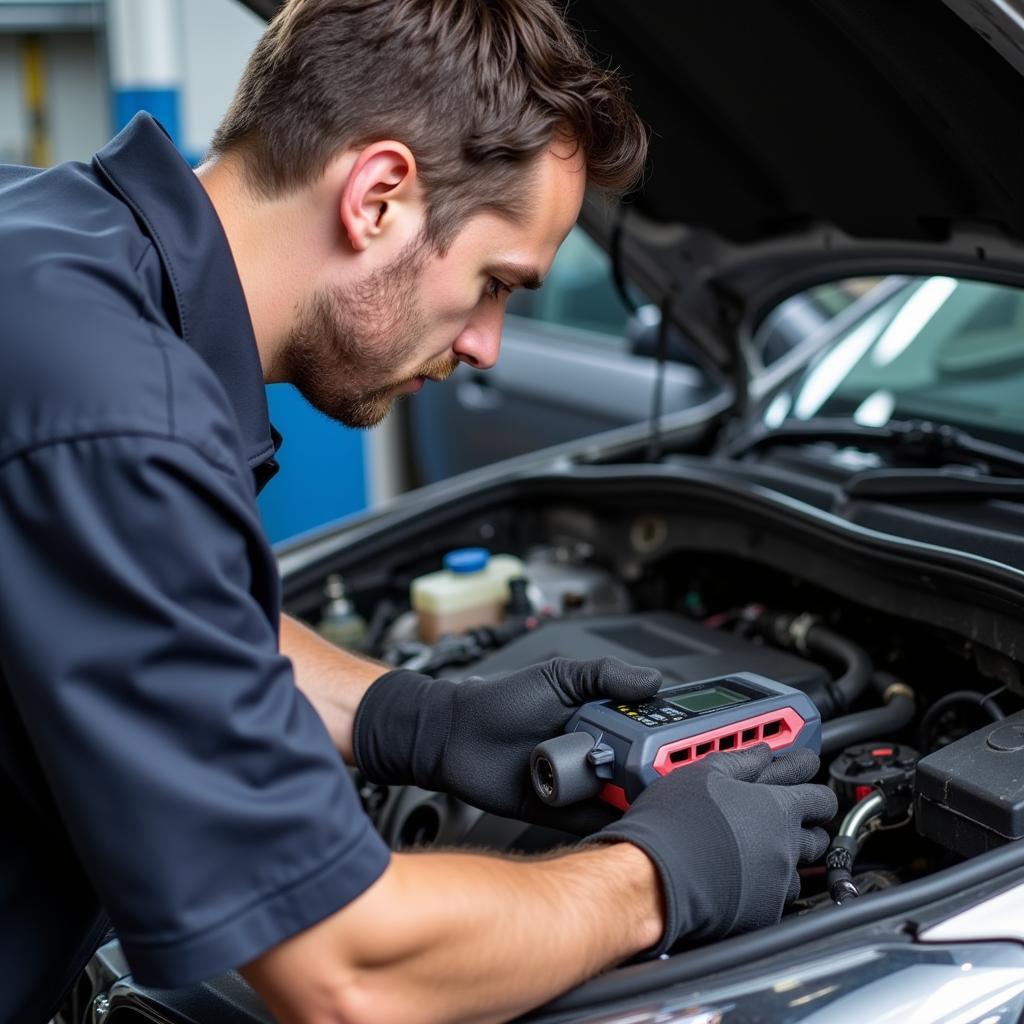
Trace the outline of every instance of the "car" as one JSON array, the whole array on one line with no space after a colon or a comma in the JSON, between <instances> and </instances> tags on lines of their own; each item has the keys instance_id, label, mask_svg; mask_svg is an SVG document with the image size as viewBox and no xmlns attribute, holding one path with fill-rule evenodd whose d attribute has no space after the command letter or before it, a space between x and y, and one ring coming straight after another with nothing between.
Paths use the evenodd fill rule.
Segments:
<instances>
[{"instance_id":1,"label":"car","mask_svg":"<svg viewBox=\"0 0 1024 1024\"><path fill-rule=\"evenodd\" d=\"M579 0L568 8L595 48L623 67L653 134L651 170L642 190L618 210L588 198L581 223L722 383L689 407L445 479L280 547L286 609L326 632L344 618L351 643L389 662L456 678L499 672L554 656L613 655L658 667L677 684L753 671L803 691L821 711L822 776L841 797L828 862L803 869L803 891L779 924L711 943L683 943L661 959L633 962L599 976L529 1015L542 1022L670 1022L913 1021L925 1024L1010 1024L1024 1016L1024 413L1024 153L1016 120L1024 106L1024 30L1013 7L998 0L796 0L768 5L758 0L651 0L641 8L614 0ZM271 1020L236 974L172 994L137 986L114 938L98 950L61 1015L66 1024ZM393 847L444 845L538 852L566 842L566 834L489 816L442 794L357 781L367 812ZM409 589L454 549L481 547L520 559L522 578L503 624L435 638L421 634ZM768 361L752 341L789 298L840 283L854 301ZM747 743L741 726L715 734L716 749Z\"/></svg>"}]
</instances>

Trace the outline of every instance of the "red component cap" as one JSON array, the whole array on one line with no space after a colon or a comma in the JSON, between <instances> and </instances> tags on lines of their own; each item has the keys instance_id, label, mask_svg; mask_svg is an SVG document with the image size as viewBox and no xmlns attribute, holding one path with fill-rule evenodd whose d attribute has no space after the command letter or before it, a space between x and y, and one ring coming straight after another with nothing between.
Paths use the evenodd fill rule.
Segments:
<instances>
[{"instance_id":1,"label":"red component cap","mask_svg":"<svg viewBox=\"0 0 1024 1024\"><path fill-rule=\"evenodd\" d=\"M871 756L876 757L888 757L893 755L894 751L893 747L880 747L871 750Z\"/></svg>"},{"instance_id":2,"label":"red component cap","mask_svg":"<svg viewBox=\"0 0 1024 1024\"><path fill-rule=\"evenodd\" d=\"M858 802L870 796L873 791L873 786L861 785L856 787L854 793L855 801Z\"/></svg>"}]
</instances>

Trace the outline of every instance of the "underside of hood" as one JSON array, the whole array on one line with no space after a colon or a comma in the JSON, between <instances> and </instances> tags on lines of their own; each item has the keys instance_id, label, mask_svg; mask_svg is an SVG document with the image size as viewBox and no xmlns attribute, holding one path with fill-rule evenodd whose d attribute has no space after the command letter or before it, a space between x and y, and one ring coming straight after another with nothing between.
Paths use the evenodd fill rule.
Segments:
<instances>
[{"instance_id":1,"label":"underside of hood","mask_svg":"<svg viewBox=\"0 0 1024 1024\"><path fill-rule=\"evenodd\" d=\"M658 302L672 289L670 308L687 330L724 368L735 362L738 325L754 322L785 295L823 279L892 272L948 273L1024 285L1024 74L1024 25L1019 0L651 0L628 5L618 0L576 0L569 9L595 51L608 55L630 80L634 100L652 130L649 173L641 190L610 216L594 204L585 214L590 230L610 243L620 217L623 268Z\"/></svg>"},{"instance_id":2,"label":"underside of hood","mask_svg":"<svg viewBox=\"0 0 1024 1024\"><path fill-rule=\"evenodd\" d=\"M953 9L936 0L652 0L631 4L616 0L577 0L570 9L596 51L610 54L630 79L635 100L652 129L650 175L635 203L639 211L655 219L709 227L728 240L743 242L800 231L813 222L828 222L853 237L945 240L957 224L985 225L1018 238L1024 237L1024 78Z\"/></svg>"}]
</instances>

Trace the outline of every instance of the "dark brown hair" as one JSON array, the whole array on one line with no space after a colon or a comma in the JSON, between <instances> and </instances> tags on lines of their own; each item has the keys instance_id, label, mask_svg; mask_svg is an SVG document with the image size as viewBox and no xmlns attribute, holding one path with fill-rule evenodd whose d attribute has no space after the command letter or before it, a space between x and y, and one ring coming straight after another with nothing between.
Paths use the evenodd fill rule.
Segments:
<instances>
[{"instance_id":1,"label":"dark brown hair","mask_svg":"<svg viewBox=\"0 0 1024 1024\"><path fill-rule=\"evenodd\" d=\"M437 247L446 248L466 218L486 208L513 215L528 198L527 164L560 136L573 141L585 155L589 185L601 191L620 195L638 180L646 155L646 133L618 75L595 64L552 0L289 0L268 27L250 59L231 106L212 143L212 155L241 151L250 185L262 195L277 196L315 181L338 152L389 137L404 142L413 152L428 201L426 235Z\"/></svg>"}]
</instances>

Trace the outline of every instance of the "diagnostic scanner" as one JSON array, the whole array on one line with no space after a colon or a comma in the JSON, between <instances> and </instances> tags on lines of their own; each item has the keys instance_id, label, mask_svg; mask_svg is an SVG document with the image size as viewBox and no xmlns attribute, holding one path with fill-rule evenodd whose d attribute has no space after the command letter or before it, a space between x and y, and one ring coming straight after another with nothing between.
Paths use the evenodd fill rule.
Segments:
<instances>
[{"instance_id":1,"label":"diagnostic scanner","mask_svg":"<svg viewBox=\"0 0 1024 1024\"><path fill-rule=\"evenodd\" d=\"M815 705L805 693L757 674L746 672L665 687L651 700L637 704L596 701L581 706L568 722L565 733L537 745L531 757L531 779L537 795L551 806L564 806L597 796L619 808L625 810L647 785L664 775L697 762L713 752L739 750L766 742L776 755L801 746L820 752L822 719Z\"/></svg>"}]
</instances>

